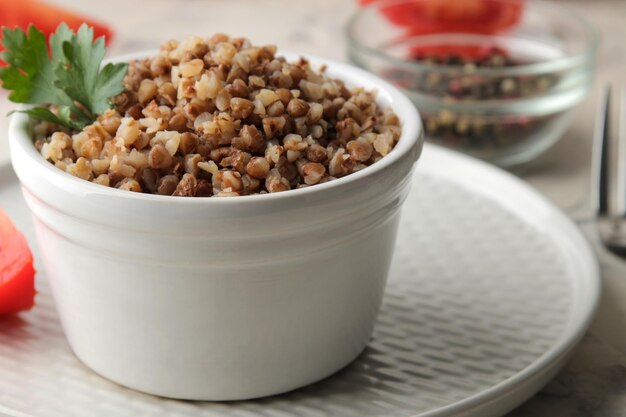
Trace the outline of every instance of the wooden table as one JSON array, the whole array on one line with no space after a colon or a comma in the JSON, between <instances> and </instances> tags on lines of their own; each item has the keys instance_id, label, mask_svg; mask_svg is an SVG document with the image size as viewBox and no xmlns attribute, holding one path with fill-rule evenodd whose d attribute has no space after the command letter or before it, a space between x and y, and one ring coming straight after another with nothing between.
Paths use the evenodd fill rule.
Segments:
<instances>
[{"instance_id":1,"label":"wooden table","mask_svg":"<svg viewBox=\"0 0 626 417\"><path fill-rule=\"evenodd\" d=\"M345 22L355 8L355 0L280 1L228 0L111 0L92 2L77 0L55 0L54 2L91 15L111 24L117 35L110 51L113 55L140 50L157 48L160 42L168 38L181 38L188 34L207 35L217 32L249 37L256 43L271 43L280 45L282 49L314 54L345 61L345 44L342 31ZM510 414L515 417L593 416L612 417L626 416L626 263L598 249L603 271L604 293L598 313L590 329L566 369L539 394ZM576 110L575 121L563 139L542 157L516 173L581 222L581 227L598 248L593 226L585 209L588 200L590 155L595 108L602 86L611 81L615 87L626 86L626 0L560 0L593 22L602 34L602 45L599 52L598 75L592 94ZM7 158L7 141L0 142L0 162ZM0 102L0 114L5 114L10 106L4 97ZM6 120L0 120L0 129L6 132Z\"/></svg>"}]
</instances>

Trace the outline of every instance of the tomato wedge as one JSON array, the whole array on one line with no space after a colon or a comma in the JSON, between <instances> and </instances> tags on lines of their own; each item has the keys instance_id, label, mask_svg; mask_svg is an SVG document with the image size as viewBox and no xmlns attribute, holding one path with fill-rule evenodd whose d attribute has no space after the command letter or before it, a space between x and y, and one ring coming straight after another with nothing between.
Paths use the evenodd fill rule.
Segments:
<instances>
[{"instance_id":1,"label":"tomato wedge","mask_svg":"<svg viewBox=\"0 0 626 417\"><path fill-rule=\"evenodd\" d=\"M521 18L523 7L523 0L511 0L503 2L484 0L421 0L413 2L409 1L381 6L380 10L391 23L408 28L412 35L451 32L492 34L514 26ZM359 0L360 4L365 5L376 2L378 0Z\"/></svg>"},{"instance_id":2,"label":"tomato wedge","mask_svg":"<svg viewBox=\"0 0 626 417\"><path fill-rule=\"evenodd\" d=\"M490 0L415 0L381 5L379 10L389 22L406 30L403 37L410 38L414 36L443 33L495 34L514 27L521 19L523 8L523 0L494 1ZM410 58L417 59L425 58L444 59L450 55L465 60L481 60L492 49L493 45L435 45L414 46L410 50ZM358 0L361 5L375 3L379 0Z\"/></svg>"},{"instance_id":3,"label":"tomato wedge","mask_svg":"<svg viewBox=\"0 0 626 417\"><path fill-rule=\"evenodd\" d=\"M0 315L14 313L24 310L28 310L33 307L35 294L34 281L35 271L33 265L33 258L26 239L14 226L6 214L0 208Z\"/></svg>"}]
</instances>

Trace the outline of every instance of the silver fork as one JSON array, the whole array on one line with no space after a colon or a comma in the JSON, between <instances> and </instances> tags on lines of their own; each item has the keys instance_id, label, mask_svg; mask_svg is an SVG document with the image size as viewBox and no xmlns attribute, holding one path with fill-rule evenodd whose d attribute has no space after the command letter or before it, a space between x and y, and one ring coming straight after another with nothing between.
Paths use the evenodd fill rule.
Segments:
<instances>
[{"instance_id":1,"label":"silver fork","mask_svg":"<svg viewBox=\"0 0 626 417\"><path fill-rule=\"evenodd\" d=\"M620 111L616 159L617 171L615 185L611 188L611 148L616 145L610 140L611 114L611 87L606 87L603 95L596 122L596 128L594 138L592 174L592 201L597 219L599 235L605 247L612 252L621 256L626 256L626 90L622 91L620 98ZM612 193L616 198L614 208L611 202Z\"/></svg>"}]
</instances>

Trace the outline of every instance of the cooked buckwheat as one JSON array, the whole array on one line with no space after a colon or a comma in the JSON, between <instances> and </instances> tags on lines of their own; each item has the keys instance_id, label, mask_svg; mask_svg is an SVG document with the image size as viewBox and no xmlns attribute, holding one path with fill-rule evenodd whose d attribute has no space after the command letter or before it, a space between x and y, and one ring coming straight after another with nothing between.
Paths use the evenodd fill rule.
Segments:
<instances>
[{"instance_id":1,"label":"cooked buckwheat","mask_svg":"<svg viewBox=\"0 0 626 417\"><path fill-rule=\"evenodd\" d=\"M392 150L400 136L400 121L390 109L380 108L375 101L375 93L361 88L347 88L343 81L326 76L323 68L316 72L304 58L291 63L276 54L275 46L254 46L246 39L217 34L208 39L191 37L180 42L173 40L165 42L156 56L131 62L124 81L125 91L112 99L113 107L80 132L71 132L45 122L35 125L36 146L44 158L72 175L102 185L129 191L178 196L234 196L283 191L317 185L350 174L376 162Z\"/></svg>"}]
</instances>

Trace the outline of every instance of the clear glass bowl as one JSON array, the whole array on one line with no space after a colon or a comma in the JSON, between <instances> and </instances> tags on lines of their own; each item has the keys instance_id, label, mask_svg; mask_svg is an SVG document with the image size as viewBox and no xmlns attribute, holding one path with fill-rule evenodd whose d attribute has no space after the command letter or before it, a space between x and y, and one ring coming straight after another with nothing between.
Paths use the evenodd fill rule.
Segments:
<instances>
[{"instance_id":1,"label":"clear glass bowl","mask_svg":"<svg viewBox=\"0 0 626 417\"><path fill-rule=\"evenodd\" d=\"M459 15L455 16L455 25L440 26L442 4L452 5L457 2L437 0L382 0L361 8L350 20L347 27L350 60L357 65L390 81L404 91L419 109L428 141L456 149L504 167L511 167L531 160L549 148L563 135L571 119L571 109L587 95L593 80L598 36L585 20L560 5L537 0L472 0L465 3L491 11L493 19L506 19L504 12L517 7L516 23L495 29L492 25L459 24ZM410 22L417 17L420 23ZM439 28L429 32L428 27Z\"/></svg>"}]
</instances>

